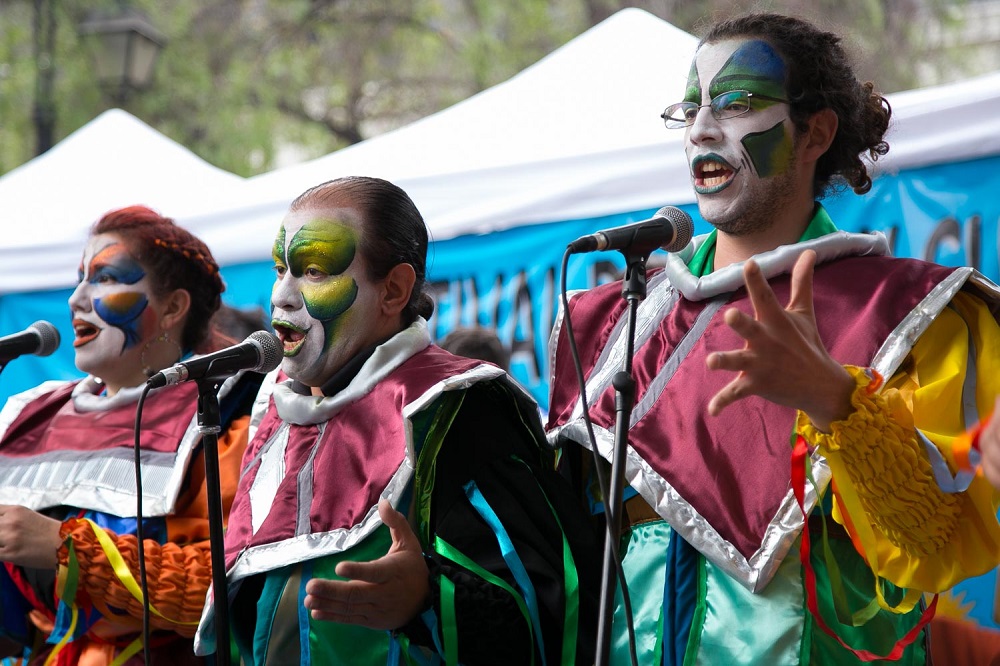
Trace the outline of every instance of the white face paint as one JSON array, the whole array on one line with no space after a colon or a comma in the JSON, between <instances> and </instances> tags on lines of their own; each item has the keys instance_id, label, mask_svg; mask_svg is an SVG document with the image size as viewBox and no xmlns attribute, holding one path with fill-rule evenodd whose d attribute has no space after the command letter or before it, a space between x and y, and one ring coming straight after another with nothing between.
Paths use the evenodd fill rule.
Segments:
<instances>
[{"instance_id":1,"label":"white face paint","mask_svg":"<svg viewBox=\"0 0 1000 666\"><path fill-rule=\"evenodd\" d=\"M79 273L79 283L69 300L75 339L76 365L81 370L109 381L116 377L132 377L140 367L142 349L147 341L159 334L159 317L152 303L154 299L149 277L144 268L132 255L116 233L92 235L86 245Z\"/></svg>"},{"instance_id":2,"label":"white face paint","mask_svg":"<svg viewBox=\"0 0 1000 666\"><path fill-rule=\"evenodd\" d=\"M795 186L795 133L788 104L763 99L759 96L787 99L785 84L786 69L783 59L769 44L760 40L727 40L703 45L697 52L684 100L706 106L719 94L735 90L745 90L759 97L750 100L750 110L744 115L718 120L707 106L699 109L694 123L685 132L685 147L700 212L705 219L722 231L734 235L744 235L768 228L774 211L792 198Z\"/></svg>"},{"instance_id":3,"label":"white face paint","mask_svg":"<svg viewBox=\"0 0 1000 666\"><path fill-rule=\"evenodd\" d=\"M348 209L327 210L306 208L287 214L272 251L277 275L272 291L272 324L284 348L283 370L290 377L312 387L322 386L350 359L363 348L380 341L375 331L378 309L379 284L369 280L360 250L360 223L356 212Z\"/></svg>"}]
</instances>

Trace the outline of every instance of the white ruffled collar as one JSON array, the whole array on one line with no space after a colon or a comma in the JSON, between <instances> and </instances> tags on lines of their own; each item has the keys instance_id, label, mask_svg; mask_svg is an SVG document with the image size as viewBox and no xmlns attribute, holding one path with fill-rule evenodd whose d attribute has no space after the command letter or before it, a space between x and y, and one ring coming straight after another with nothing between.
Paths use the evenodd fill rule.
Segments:
<instances>
[{"instance_id":1,"label":"white ruffled collar","mask_svg":"<svg viewBox=\"0 0 1000 666\"><path fill-rule=\"evenodd\" d=\"M326 422L346 406L365 396L381 381L404 362L430 345L431 340L425 319L418 318L414 323L376 348L374 352L347 386L335 395L327 397L298 394L291 388L292 380L286 380L274 386L273 397L278 415L286 422L297 425L310 425Z\"/></svg>"},{"instance_id":2,"label":"white ruffled collar","mask_svg":"<svg viewBox=\"0 0 1000 666\"><path fill-rule=\"evenodd\" d=\"M78 412L93 412L110 411L125 406L137 403L143 389L144 385L120 389L115 395L110 397L104 394L104 384L93 376L87 376L74 387L71 396L74 407Z\"/></svg>"},{"instance_id":3,"label":"white ruffled collar","mask_svg":"<svg viewBox=\"0 0 1000 666\"><path fill-rule=\"evenodd\" d=\"M879 232L861 234L839 231L807 241L782 246L754 257L766 279L789 273L803 250L812 249L817 253L817 265L847 256L883 256L889 254L889 246L885 235ZM667 254L664 271L669 281L687 300L698 301L734 291L743 286L743 262L736 263L699 278L692 274L686 264L697 250L708 238L710 233L695 238L683 252Z\"/></svg>"}]
</instances>

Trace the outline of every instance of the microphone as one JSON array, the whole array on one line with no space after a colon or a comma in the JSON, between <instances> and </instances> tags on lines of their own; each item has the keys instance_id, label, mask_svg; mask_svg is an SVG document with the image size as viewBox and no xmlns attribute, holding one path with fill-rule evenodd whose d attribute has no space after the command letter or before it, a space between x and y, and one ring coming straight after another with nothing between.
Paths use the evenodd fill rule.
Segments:
<instances>
[{"instance_id":1,"label":"microphone","mask_svg":"<svg viewBox=\"0 0 1000 666\"><path fill-rule=\"evenodd\" d=\"M253 333L242 342L219 351L178 363L152 376L146 383L151 388L158 388L191 380L229 376L243 370L265 373L277 368L283 358L283 348L277 337L269 332L261 330Z\"/></svg>"},{"instance_id":2,"label":"microphone","mask_svg":"<svg viewBox=\"0 0 1000 666\"><path fill-rule=\"evenodd\" d=\"M23 331L5 336L0 338L0 365L22 355L31 354L42 356L47 356L53 353L60 343L60 335L55 326L48 322L40 320L30 325Z\"/></svg>"},{"instance_id":3,"label":"microphone","mask_svg":"<svg viewBox=\"0 0 1000 666\"><path fill-rule=\"evenodd\" d=\"M604 230L578 238L567 246L570 253L579 253L608 250L624 250L647 255L656 249L660 248L668 252L678 252L687 246L693 236L693 223L690 216L680 209L672 206L665 206L657 211L651 219Z\"/></svg>"}]
</instances>

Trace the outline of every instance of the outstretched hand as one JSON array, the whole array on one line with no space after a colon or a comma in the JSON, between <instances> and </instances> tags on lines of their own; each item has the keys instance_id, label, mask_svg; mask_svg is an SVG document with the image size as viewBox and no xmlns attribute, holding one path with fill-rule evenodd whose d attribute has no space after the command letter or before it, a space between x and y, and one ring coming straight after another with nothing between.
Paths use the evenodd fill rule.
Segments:
<instances>
[{"instance_id":1,"label":"outstretched hand","mask_svg":"<svg viewBox=\"0 0 1000 666\"><path fill-rule=\"evenodd\" d=\"M749 259L744 266L744 279L754 311L754 318L733 307L726 311L723 321L746 341L743 349L711 353L706 360L708 369L738 372L737 376L711 399L707 409L712 416L718 415L727 406L752 394L778 404L802 410L819 430L829 431L829 424L850 415L854 382L846 370L829 355L819 335L814 312L812 284L816 253L808 249L798 259L793 269L788 305L782 307L755 261Z\"/></svg>"},{"instance_id":2,"label":"outstretched hand","mask_svg":"<svg viewBox=\"0 0 1000 666\"><path fill-rule=\"evenodd\" d=\"M43 569L55 569L58 563L57 553L61 545L59 534L61 525L59 521L47 517L31 509L17 505L0 505L0 561L7 562L28 568Z\"/></svg>"},{"instance_id":3,"label":"outstretched hand","mask_svg":"<svg viewBox=\"0 0 1000 666\"><path fill-rule=\"evenodd\" d=\"M351 580L342 581L314 579L307 583L304 604L314 619L366 626L375 629L391 630L401 627L418 615L425 606L429 597L429 572L423 557L420 542L404 516L392 508L386 500L380 500L378 507L381 520L390 530L392 545L385 556L369 562L340 562L335 569L337 575Z\"/></svg>"}]
</instances>

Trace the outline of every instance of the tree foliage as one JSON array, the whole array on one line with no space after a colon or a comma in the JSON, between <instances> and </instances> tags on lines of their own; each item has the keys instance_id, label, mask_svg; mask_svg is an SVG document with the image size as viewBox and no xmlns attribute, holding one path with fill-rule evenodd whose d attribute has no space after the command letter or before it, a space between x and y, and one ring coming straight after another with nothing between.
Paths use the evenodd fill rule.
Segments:
<instances>
[{"instance_id":1,"label":"tree foliage","mask_svg":"<svg viewBox=\"0 0 1000 666\"><path fill-rule=\"evenodd\" d=\"M877 80L886 92L918 85L914 63L925 50L926 22L948 25L950 3L943 0L869 0L847 3L837 0L710 0L694 3L677 0L521 0L512 3L489 0L131 0L169 40L159 60L154 85L127 98L126 110L219 167L247 176L266 171L283 162L315 157L414 121L506 79L622 7L639 6L697 35L705 22L745 10L762 9L802 15L846 36L864 76ZM121 0L0 0L0 174L34 157L38 82L51 73L56 139L65 136L113 105L113 95L99 86L93 71L93 46L75 30L92 10L113 10ZM51 55L38 52L36 20L50 5L54 21L54 47Z\"/></svg>"}]
</instances>

